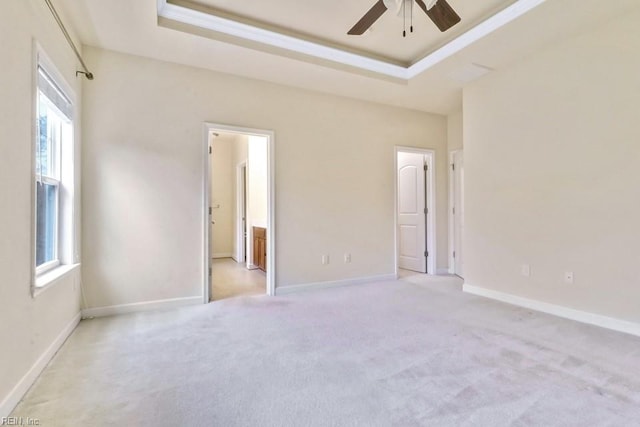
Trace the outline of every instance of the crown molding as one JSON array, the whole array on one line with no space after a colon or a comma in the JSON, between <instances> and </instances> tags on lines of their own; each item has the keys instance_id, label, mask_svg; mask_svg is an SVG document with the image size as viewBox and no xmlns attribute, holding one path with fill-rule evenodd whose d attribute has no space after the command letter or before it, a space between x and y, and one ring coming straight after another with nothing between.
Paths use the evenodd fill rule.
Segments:
<instances>
[{"instance_id":1,"label":"crown molding","mask_svg":"<svg viewBox=\"0 0 640 427\"><path fill-rule=\"evenodd\" d=\"M446 44L406 67L344 50L280 33L197 10L163 0L157 0L157 9L158 17L252 42L272 48L282 49L311 59L320 60L325 64L333 64L362 71L370 75L395 79L405 83L423 73L434 66L549 0L519 0Z\"/></svg>"}]
</instances>

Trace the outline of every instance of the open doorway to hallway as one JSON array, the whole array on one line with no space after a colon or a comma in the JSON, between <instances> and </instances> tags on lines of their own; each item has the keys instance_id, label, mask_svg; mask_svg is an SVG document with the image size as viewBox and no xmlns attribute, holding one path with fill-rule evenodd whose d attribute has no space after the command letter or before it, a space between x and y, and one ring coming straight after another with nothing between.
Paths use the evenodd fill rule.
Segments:
<instances>
[{"instance_id":1,"label":"open doorway to hallway","mask_svg":"<svg viewBox=\"0 0 640 427\"><path fill-rule=\"evenodd\" d=\"M269 250L274 244L268 240L272 234L273 207L271 202L273 179L270 163L270 148L273 138L272 134L247 129L208 125L206 129L208 150L207 156L208 184L205 196L208 215L206 261L209 275L206 286L207 302L234 297L261 294L272 294L273 274L269 275L273 257Z\"/></svg>"}]
</instances>

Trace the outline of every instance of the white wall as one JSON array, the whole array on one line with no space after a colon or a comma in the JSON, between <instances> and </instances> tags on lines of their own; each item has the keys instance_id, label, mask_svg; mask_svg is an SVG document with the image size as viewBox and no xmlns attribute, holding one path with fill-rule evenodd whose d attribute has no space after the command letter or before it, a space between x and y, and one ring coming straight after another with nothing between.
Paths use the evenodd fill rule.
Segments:
<instances>
[{"instance_id":1,"label":"white wall","mask_svg":"<svg viewBox=\"0 0 640 427\"><path fill-rule=\"evenodd\" d=\"M234 190L235 168L233 164L234 136L221 135L217 138L212 138L211 173L212 177L211 194L212 217L215 224L212 225L212 244L211 253L214 258L230 257L233 251L234 243L234 221L233 217L235 198Z\"/></svg>"},{"instance_id":2,"label":"white wall","mask_svg":"<svg viewBox=\"0 0 640 427\"><path fill-rule=\"evenodd\" d=\"M83 172L86 197L84 201L85 275L89 305L101 306L198 295L202 294L202 221L203 121L275 130L277 253L277 286L388 274L394 273L394 144L437 149L438 155L438 266L446 268L447 226L446 121L444 117L336 97L88 47L87 57L101 77L85 90L85 160ZM340 262L345 251L353 254L351 265ZM322 266L321 255L330 253L333 263Z\"/></svg>"},{"instance_id":3,"label":"white wall","mask_svg":"<svg viewBox=\"0 0 640 427\"><path fill-rule=\"evenodd\" d=\"M35 298L31 297L32 251L32 234L31 219L33 182L32 167L33 122L32 101L35 92L32 85L33 69L33 39L37 40L75 91L78 98L76 108L80 110L81 78L75 78L76 61L64 38L43 1L37 0L0 2L0 57L2 61L0 68L0 165L0 301L2 305L0 312L0 341L2 348L0 359L0 416L6 416L29 382L28 378L20 382L41 356L67 326L72 325L80 310L80 276L78 271L67 276ZM76 130L76 164L79 168L80 126ZM76 216L79 223L79 209ZM17 386L14 394L10 392Z\"/></svg>"},{"instance_id":4,"label":"white wall","mask_svg":"<svg viewBox=\"0 0 640 427\"><path fill-rule=\"evenodd\" d=\"M506 69L491 74L464 90L464 137L466 186L465 277L470 285L640 323L640 272L640 220L640 122L638 118L640 99L640 13L636 11L608 24L554 46ZM575 284L565 284L563 278L565 270L574 272ZM521 264L530 264L532 275L528 278L521 275Z\"/></svg>"}]
</instances>

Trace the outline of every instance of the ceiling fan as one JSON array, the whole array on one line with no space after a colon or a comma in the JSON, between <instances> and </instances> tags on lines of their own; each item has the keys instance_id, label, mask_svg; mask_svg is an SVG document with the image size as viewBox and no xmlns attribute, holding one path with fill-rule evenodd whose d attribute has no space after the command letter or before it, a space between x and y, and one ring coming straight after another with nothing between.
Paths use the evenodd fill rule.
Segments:
<instances>
[{"instance_id":1,"label":"ceiling fan","mask_svg":"<svg viewBox=\"0 0 640 427\"><path fill-rule=\"evenodd\" d=\"M406 19L406 12L407 4L412 9L414 1L427 15L443 33L461 21L460 17L450 5L444 0L425 0L408 0L378 0L374 5L354 26L348 33L350 35L361 35L366 31L388 10L394 10L398 13L404 13ZM406 35L405 31L402 35ZM410 30L413 31L413 26Z\"/></svg>"}]
</instances>

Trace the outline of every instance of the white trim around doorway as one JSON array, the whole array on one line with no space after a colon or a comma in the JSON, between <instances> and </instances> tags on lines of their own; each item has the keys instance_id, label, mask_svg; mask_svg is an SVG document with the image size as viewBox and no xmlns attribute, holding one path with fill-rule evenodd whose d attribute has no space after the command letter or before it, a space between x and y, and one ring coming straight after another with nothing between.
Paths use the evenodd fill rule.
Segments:
<instances>
[{"instance_id":1,"label":"white trim around doorway","mask_svg":"<svg viewBox=\"0 0 640 427\"><path fill-rule=\"evenodd\" d=\"M398 277L399 270L398 263L398 157L399 152L411 153L422 154L426 156L428 168L427 172L429 185L427 191L427 195L426 202L428 210L427 223L427 249L429 256L427 259L427 270L429 275L437 275L437 246L436 223L436 155L435 150L403 146L395 146L394 149L394 264L396 277Z\"/></svg>"},{"instance_id":2,"label":"white trim around doorway","mask_svg":"<svg viewBox=\"0 0 640 427\"><path fill-rule=\"evenodd\" d=\"M453 212L453 208L455 204L455 173L452 166L454 163L456 153L460 150L454 150L449 152L448 161L449 196L448 199L448 223L449 227L448 238L448 274L455 275L455 260L453 256L453 253L455 245L455 228Z\"/></svg>"},{"instance_id":3,"label":"white trim around doorway","mask_svg":"<svg viewBox=\"0 0 640 427\"><path fill-rule=\"evenodd\" d=\"M203 156L204 162L202 210L203 214L203 255L202 259L203 265L203 301L206 305L210 301L211 289L211 278L209 271L211 265L210 242L211 237L209 224L210 190L210 183L211 169L209 151L210 143L209 136L212 132L267 137L267 198L268 202L267 223L267 261L266 284L266 295L275 296L276 288L276 280L275 221L275 133L270 130L263 130L237 126L205 122L203 127L204 133Z\"/></svg>"},{"instance_id":4,"label":"white trim around doorway","mask_svg":"<svg viewBox=\"0 0 640 427\"><path fill-rule=\"evenodd\" d=\"M233 257L237 263L241 263L247 265L247 240L245 234L247 230L245 225L246 219L246 170L247 162L244 161L236 165L236 228L234 237L236 241L236 251Z\"/></svg>"}]
</instances>

